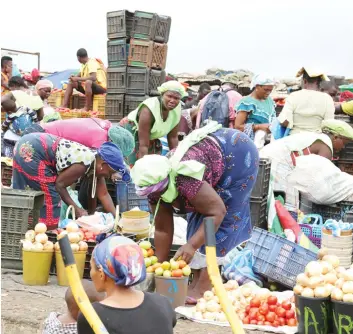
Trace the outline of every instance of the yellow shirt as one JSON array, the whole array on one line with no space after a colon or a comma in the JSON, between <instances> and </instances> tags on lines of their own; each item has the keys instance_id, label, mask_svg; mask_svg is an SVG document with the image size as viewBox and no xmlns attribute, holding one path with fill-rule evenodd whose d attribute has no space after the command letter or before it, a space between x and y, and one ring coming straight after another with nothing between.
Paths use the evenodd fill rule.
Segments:
<instances>
[{"instance_id":1,"label":"yellow shirt","mask_svg":"<svg viewBox=\"0 0 353 334\"><path fill-rule=\"evenodd\" d=\"M341 106L344 113L350 116L353 116L353 100L350 101L342 103L342 105Z\"/></svg>"},{"instance_id":2,"label":"yellow shirt","mask_svg":"<svg viewBox=\"0 0 353 334\"><path fill-rule=\"evenodd\" d=\"M103 88L107 88L107 82L106 73L103 67L96 59L92 58L91 57L86 64L82 64L80 72L81 77L88 77L92 73L96 73L96 83Z\"/></svg>"}]
</instances>

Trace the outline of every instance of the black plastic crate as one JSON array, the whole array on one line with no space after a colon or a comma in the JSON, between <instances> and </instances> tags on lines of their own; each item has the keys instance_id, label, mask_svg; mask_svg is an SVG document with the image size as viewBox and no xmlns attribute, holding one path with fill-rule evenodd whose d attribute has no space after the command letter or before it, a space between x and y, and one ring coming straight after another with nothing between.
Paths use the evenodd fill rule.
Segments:
<instances>
[{"instance_id":1,"label":"black plastic crate","mask_svg":"<svg viewBox=\"0 0 353 334\"><path fill-rule=\"evenodd\" d=\"M109 67L112 68L127 66L129 51L129 44L126 39L118 39L110 41L107 42L108 64Z\"/></svg>"},{"instance_id":2,"label":"black plastic crate","mask_svg":"<svg viewBox=\"0 0 353 334\"><path fill-rule=\"evenodd\" d=\"M340 153L339 159L345 161L345 162L349 162L353 163L353 143L351 142L347 144L346 144L342 151Z\"/></svg>"},{"instance_id":3,"label":"black plastic crate","mask_svg":"<svg viewBox=\"0 0 353 334\"><path fill-rule=\"evenodd\" d=\"M128 67L124 66L122 67L112 68L108 68L107 73L107 92L110 93L119 94L123 94L126 92L127 88L127 82L126 78L127 74L127 68Z\"/></svg>"},{"instance_id":4,"label":"black plastic crate","mask_svg":"<svg viewBox=\"0 0 353 334\"><path fill-rule=\"evenodd\" d=\"M266 216L267 210L267 198L252 198L251 197L250 202L251 223L253 227L255 226L267 230L267 214Z\"/></svg>"},{"instance_id":5,"label":"black plastic crate","mask_svg":"<svg viewBox=\"0 0 353 334\"><path fill-rule=\"evenodd\" d=\"M117 183L117 188L116 188L119 207L120 213L125 212L130 210L135 207L139 207L139 209L143 211L150 212L149 204L147 197L141 197L136 194L135 184L131 183L128 184L121 181Z\"/></svg>"},{"instance_id":6,"label":"black plastic crate","mask_svg":"<svg viewBox=\"0 0 353 334\"><path fill-rule=\"evenodd\" d=\"M259 164L259 168L257 178L253 189L251 195L251 197L256 197L260 198L264 197L268 195L270 179L271 165L271 163L269 159L260 159Z\"/></svg>"},{"instance_id":7,"label":"black plastic crate","mask_svg":"<svg viewBox=\"0 0 353 334\"><path fill-rule=\"evenodd\" d=\"M148 95L148 90L149 78L150 70L146 68L140 68L128 67L127 70L127 84L126 92L127 94L136 95Z\"/></svg>"},{"instance_id":8,"label":"black plastic crate","mask_svg":"<svg viewBox=\"0 0 353 334\"><path fill-rule=\"evenodd\" d=\"M337 161L337 167L343 172L347 173L351 175L353 175L353 161L349 161L341 160L341 159Z\"/></svg>"},{"instance_id":9,"label":"black plastic crate","mask_svg":"<svg viewBox=\"0 0 353 334\"><path fill-rule=\"evenodd\" d=\"M125 95L124 108L124 116L126 116L132 111L138 108L138 107L142 102L148 98L150 97L146 95L144 96Z\"/></svg>"},{"instance_id":10,"label":"black plastic crate","mask_svg":"<svg viewBox=\"0 0 353 334\"><path fill-rule=\"evenodd\" d=\"M121 10L119 11L107 12L107 33L108 39L127 38L131 37L134 18L134 14L126 10Z\"/></svg>"},{"instance_id":11,"label":"black plastic crate","mask_svg":"<svg viewBox=\"0 0 353 334\"><path fill-rule=\"evenodd\" d=\"M105 119L109 120L113 122L119 122L124 116L124 95L122 94L116 94L108 93L106 96L105 118Z\"/></svg>"},{"instance_id":12,"label":"black plastic crate","mask_svg":"<svg viewBox=\"0 0 353 334\"><path fill-rule=\"evenodd\" d=\"M149 77L148 90L147 94L151 96L156 96L160 95L160 94L157 88L161 86L165 81L166 76L166 72L164 70L160 71L161 70L157 70L151 69Z\"/></svg>"},{"instance_id":13,"label":"black plastic crate","mask_svg":"<svg viewBox=\"0 0 353 334\"><path fill-rule=\"evenodd\" d=\"M40 212L44 202L44 193L39 191L35 191L19 190L2 188L1 191L1 267L3 268L21 270L22 268L22 252L20 243L20 239L24 239L25 234L28 229L32 229L38 223Z\"/></svg>"},{"instance_id":14,"label":"black plastic crate","mask_svg":"<svg viewBox=\"0 0 353 334\"><path fill-rule=\"evenodd\" d=\"M1 175L2 185L5 186L11 186L12 178L13 171L12 166L9 166L2 162L1 165Z\"/></svg>"},{"instance_id":15,"label":"black plastic crate","mask_svg":"<svg viewBox=\"0 0 353 334\"><path fill-rule=\"evenodd\" d=\"M153 40L160 43L168 43L171 25L171 18L168 16L163 16L159 15L157 19L157 20L155 28Z\"/></svg>"},{"instance_id":16,"label":"black plastic crate","mask_svg":"<svg viewBox=\"0 0 353 334\"><path fill-rule=\"evenodd\" d=\"M353 211L347 211L344 216L343 220L344 222L353 223Z\"/></svg>"},{"instance_id":17,"label":"black plastic crate","mask_svg":"<svg viewBox=\"0 0 353 334\"><path fill-rule=\"evenodd\" d=\"M342 202L332 205L320 205L313 203L312 206L312 213L314 214L318 214L322 216L324 222L329 219L340 220L342 220L346 212L353 210L353 202Z\"/></svg>"}]
</instances>

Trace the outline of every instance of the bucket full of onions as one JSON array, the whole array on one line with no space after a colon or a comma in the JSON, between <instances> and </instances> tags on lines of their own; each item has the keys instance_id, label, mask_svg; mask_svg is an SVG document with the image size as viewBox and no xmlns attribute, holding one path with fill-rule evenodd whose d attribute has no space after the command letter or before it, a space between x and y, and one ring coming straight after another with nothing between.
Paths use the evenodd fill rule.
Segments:
<instances>
[{"instance_id":1,"label":"bucket full of onions","mask_svg":"<svg viewBox=\"0 0 353 334\"><path fill-rule=\"evenodd\" d=\"M71 247L80 277L82 280L83 276L88 246L86 242L82 241L82 235L79 231L79 227L76 222L72 221L67 224L66 229L59 234L57 238L59 241L63 236L67 235L71 245ZM59 242L56 242L54 246L55 250L56 267L57 279L58 285L63 286L70 286L66 275L65 268L62 256L60 249Z\"/></svg>"},{"instance_id":2,"label":"bucket full of onions","mask_svg":"<svg viewBox=\"0 0 353 334\"><path fill-rule=\"evenodd\" d=\"M54 246L45 233L47 229L46 225L43 223L38 223L33 230L26 231L25 239L21 240L22 246L23 279L25 285L47 285L49 278L49 273L54 251Z\"/></svg>"}]
</instances>

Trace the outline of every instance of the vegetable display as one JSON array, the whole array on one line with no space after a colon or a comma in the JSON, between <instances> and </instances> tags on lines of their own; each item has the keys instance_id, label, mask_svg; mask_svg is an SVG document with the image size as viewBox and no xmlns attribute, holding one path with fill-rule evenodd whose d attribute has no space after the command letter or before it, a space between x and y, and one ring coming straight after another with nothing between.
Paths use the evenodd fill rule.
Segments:
<instances>
[{"instance_id":1,"label":"vegetable display","mask_svg":"<svg viewBox=\"0 0 353 334\"><path fill-rule=\"evenodd\" d=\"M44 233L46 233L47 229L46 225L43 223L38 223L37 225L36 223L34 230L28 230L25 234L25 239L21 240L22 246L25 251L52 251L54 250L54 246L53 242L49 241L48 240L48 236Z\"/></svg>"},{"instance_id":2,"label":"vegetable display","mask_svg":"<svg viewBox=\"0 0 353 334\"><path fill-rule=\"evenodd\" d=\"M87 251L88 249L88 244L84 241L83 240L83 235L80 230L79 226L75 222L71 222L66 226L66 230L61 230L61 231L57 236L57 240L59 240L66 235L67 235L70 242L71 248L73 252L83 251ZM58 251L60 250L60 246L58 241L57 241L54 246L55 250Z\"/></svg>"}]
</instances>

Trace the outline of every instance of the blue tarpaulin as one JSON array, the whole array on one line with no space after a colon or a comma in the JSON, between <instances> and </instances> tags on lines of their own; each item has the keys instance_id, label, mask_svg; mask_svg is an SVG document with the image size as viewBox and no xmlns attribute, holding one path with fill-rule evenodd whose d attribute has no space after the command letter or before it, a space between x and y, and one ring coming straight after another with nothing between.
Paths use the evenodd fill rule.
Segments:
<instances>
[{"instance_id":1,"label":"blue tarpaulin","mask_svg":"<svg viewBox=\"0 0 353 334\"><path fill-rule=\"evenodd\" d=\"M62 87L62 81L67 81L70 76L79 72L79 70L77 69L67 69L69 70L59 71L61 72L56 72L44 78L49 80L53 83L54 87L54 88L61 89Z\"/></svg>"}]
</instances>

